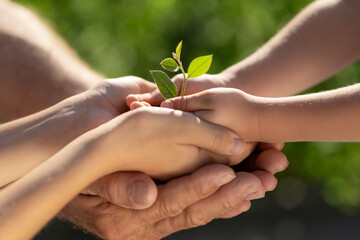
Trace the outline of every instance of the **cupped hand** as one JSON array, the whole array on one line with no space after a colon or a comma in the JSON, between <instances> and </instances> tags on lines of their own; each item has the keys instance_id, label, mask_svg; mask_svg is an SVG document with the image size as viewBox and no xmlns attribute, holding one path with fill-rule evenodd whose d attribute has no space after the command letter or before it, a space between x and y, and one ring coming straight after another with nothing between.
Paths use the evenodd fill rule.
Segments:
<instances>
[{"instance_id":1,"label":"cupped hand","mask_svg":"<svg viewBox=\"0 0 360 240\"><path fill-rule=\"evenodd\" d=\"M248 210L250 206L250 200L262 197L265 191L270 191L275 188L277 182L273 174L285 169L288 163L285 155L280 152L281 146L263 144L258 146L257 150L239 166L236 173L228 167L221 165L211 165L203 167L190 175L178 178L156 188L152 181L137 173L118 172L104 177L92 185L81 194L76 197L67 207L62 210L61 214L83 228L106 239L139 239L156 240L180 230L195 227L209 222L216 218L229 218ZM134 210L121 206L128 204L124 199L132 199L131 194L138 195L137 202L148 203L142 206L147 207L156 201L150 208ZM131 188L139 182L142 187ZM253 173L239 172L245 170ZM158 197L154 198L158 191Z\"/></svg>"},{"instance_id":2,"label":"cupped hand","mask_svg":"<svg viewBox=\"0 0 360 240\"><path fill-rule=\"evenodd\" d=\"M240 155L244 150L244 143L236 134L225 128L201 120L192 114L180 111L170 109L155 107L146 107L125 113L105 124L82 136L82 139L89 139L93 146L90 153L94 159L99 158L103 159L102 164L103 170L107 173L121 170L124 171L141 171L148 175L162 180L167 179L191 172L203 165L211 163L208 157L203 154L204 149L218 154L227 155ZM217 159L216 163L228 164L228 162L222 162Z\"/></svg>"},{"instance_id":3,"label":"cupped hand","mask_svg":"<svg viewBox=\"0 0 360 240\"><path fill-rule=\"evenodd\" d=\"M201 149L201 159L205 159L210 160L215 163L221 163L225 164L229 166L237 165L238 164L251 154L254 150L257 144L258 143L252 142L245 142L245 147L244 147L242 152L234 155L224 154L220 154L216 152L209 151L205 149ZM131 103L131 109L133 110L144 107L151 107L150 105L145 102L140 102L136 101ZM213 136L216 138L219 136Z\"/></svg>"}]
</instances>

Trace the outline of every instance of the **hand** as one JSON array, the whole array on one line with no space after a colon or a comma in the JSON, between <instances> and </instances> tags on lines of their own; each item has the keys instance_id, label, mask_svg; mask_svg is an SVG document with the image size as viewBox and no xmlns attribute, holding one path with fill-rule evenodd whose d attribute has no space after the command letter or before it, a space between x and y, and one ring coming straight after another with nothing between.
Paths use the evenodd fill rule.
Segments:
<instances>
[{"instance_id":1,"label":"hand","mask_svg":"<svg viewBox=\"0 0 360 240\"><path fill-rule=\"evenodd\" d=\"M207 89L221 87L228 87L228 81L229 77L223 73L212 75L206 74L196 78L191 78L187 80L185 91L185 95L193 94ZM161 102L165 100L157 88L153 91L148 93L136 94L132 94L127 97L127 103L130 109L133 102L145 102L152 106L160 106ZM177 87L177 88L180 93L183 82L183 78L182 74L177 74L172 80Z\"/></svg>"},{"instance_id":2,"label":"hand","mask_svg":"<svg viewBox=\"0 0 360 240\"><path fill-rule=\"evenodd\" d=\"M193 94L208 89L222 87L227 87L231 86L231 82L233 78L232 74L227 72L223 72L218 74L212 75L206 74L196 78L192 78L187 80L185 95ZM132 94L128 96L126 100L127 104L131 110L135 109L142 106L159 106L161 102L165 100L161 94L158 89L157 89L150 93L136 94ZM220 161L220 157L223 161L227 161L231 164L238 164L245 158L255 149L256 143L246 142L245 150L241 155L233 156L222 156L210 153L208 153L209 157ZM180 90L183 82L183 78L181 74L175 76L172 80L177 87L180 92Z\"/></svg>"},{"instance_id":3,"label":"hand","mask_svg":"<svg viewBox=\"0 0 360 240\"><path fill-rule=\"evenodd\" d=\"M202 121L192 114L165 108L153 107L138 109L121 115L109 122L83 135L79 141L87 141L87 144L93 144L90 154L92 159L103 159L101 171L108 173L120 170L125 171L141 171L151 176L162 180L192 172L196 169L205 164L211 163L204 153L203 148L219 154L230 155L237 155L242 153L244 149L244 142L232 132L225 128ZM229 162L216 162L225 164Z\"/></svg>"},{"instance_id":4,"label":"hand","mask_svg":"<svg viewBox=\"0 0 360 240\"><path fill-rule=\"evenodd\" d=\"M171 108L188 112L193 112L194 115L206 121L231 129L242 138L246 142L257 142L261 141L260 135L259 122L261 117L258 116L258 111L256 101L256 97L239 90L230 88L214 88L195 94L171 99L164 101L161 105L162 107Z\"/></svg>"},{"instance_id":5,"label":"hand","mask_svg":"<svg viewBox=\"0 0 360 240\"><path fill-rule=\"evenodd\" d=\"M86 130L91 130L121 114L129 110L126 104L126 97L130 94L140 94L153 91L157 88L155 84L138 77L130 76L113 79L109 79L100 82L92 88L82 94L78 95L81 99L77 101L86 106L86 113L88 117L86 123L87 125Z\"/></svg>"},{"instance_id":6,"label":"hand","mask_svg":"<svg viewBox=\"0 0 360 240\"><path fill-rule=\"evenodd\" d=\"M263 195L263 191L271 191L276 185L276 179L271 175L285 169L288 163L285 156L280 152L281 146L261 144L258 149L260 153L254 154L243 162L241 168L255 172L253 174L238 172L233 180L234 172L227 167L219 165L212 165L203 167L190 175L175 179L163 185L158 186L158 197L155 203L151 208L142 210L134 210L121 207L124 203L123 199L131 198L129 193L133 192L131 188L132 184L138 181L143 183L142 189L147 189L147 194L142 194L140 190L138 202L145 202L157 195L157 190L152 182L140 177L135 173L114 173L101 179L84 191L92 195L78 195L60 214L64 216L87 230L107 239L142 239L153 240L162 238L174 232L204 224L216 218L227 218L235 216L246 210L251 206L249 200ZM251 188L246 196L244 196L245 190ZM225 177L224 182L220 181ZM259 186L259 179L262 186Z\"/></svg>"}]
</instances>

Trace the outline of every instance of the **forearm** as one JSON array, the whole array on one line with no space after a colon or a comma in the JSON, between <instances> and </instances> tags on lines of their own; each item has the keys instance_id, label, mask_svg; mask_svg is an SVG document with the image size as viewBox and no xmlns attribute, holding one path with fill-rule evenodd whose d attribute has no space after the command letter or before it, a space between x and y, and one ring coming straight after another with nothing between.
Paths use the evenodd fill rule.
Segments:
<instances>
[{"instance_id":1,"label":"forearm","mask_svg":"<svg viewBox=\"0 0 360 240\"><path fill-rule=\"evenodd\" d=\"M0 1L0 82L1 86L0 91L0 118L3 120L9 120L33 113L50 106L70 96L74 95L83 91L94 85L98 81L104 79L99 74L93 71L71 50L69 46L48 27L35 15L26 9L16 4L6 1Z\"/></svg>"},{"instance_id":2,"label":"forearm","mask_svg":"<svg viewBox=\"0 0 360 240\"><path fill-rule=\"evenodd\" d=\"M288 96L297 93L310 87L334 74L359 59L360 55L360 2L355 0L329 1L317 1L307 7L268 42L251 56L227 69L222 73L230 79L229 86L234 87L254 95L270 97Z\"/></svg>"},{"instance_id":3,"label":"forearm","mask_svg":"<svg viewBox=\"0 0 360 240\"><path fill-rule=\"evenodd\" d=\"M0 187L21 177L29 171L53 155L63 147L77 137L88 130L94 124L89 122L89 113L93 111L86 102L82 93L71 98L67 99L52 107L30 116L0 125Z\"/></svg>"},{"instance_id":4,"label":"forearm","mask_svg":"<svg viewBox=\"0 0 360 240\"><path fill-rule=\"evenodd\" d=\"M349 142L355 142L360 141L360 129L359 125L360 119L360 84L325 92L299 96L280 98L256 98L258 104L259 140L265 142L283 142L306 141L326 141Z\"/></svg>"},{"instance_id":5,"label":"forearm","mask_svg":"<svg viewBox=\"0 0 360 240\"><path fill-rule=\"evenodd\" d=\"M65 148L53 157L16 182L12 184L0 191L0 238L13 239L30 239L37 232L53 217L79 192L92 182L101 176L107 173L104 169L103 159L94 156L90 150L93 148L92 143L85 143L81 141L76 141Z\"/></svg>"}]
</instances>

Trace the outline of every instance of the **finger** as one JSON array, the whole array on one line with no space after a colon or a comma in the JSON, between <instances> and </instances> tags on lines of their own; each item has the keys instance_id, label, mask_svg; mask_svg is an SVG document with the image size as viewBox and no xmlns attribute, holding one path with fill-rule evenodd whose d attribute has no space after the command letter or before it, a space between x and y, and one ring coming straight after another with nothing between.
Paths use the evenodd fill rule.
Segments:
<instances>
[{"instance_id":1,"label":"finger","mask_svg":"<svg viewBox=\"0 0 360 240\"><path fill-rule=\"evenodd\" d=\"M232 169L223 165L213 164L201 168L190 175L175 179L163 185L159 186L159 190L158 199L154 205L143 213L142 216L146 217L145 222L154 222L181 214L186 208L202 199L206 198L215 192L223 185L233 180L236 176Z\"/></svg>"},{"instance_id":2,"label":"finger","mask_svg":"<svg viewBox=\"0 0 360 240\"><path fill-rule=\"evenodd\" d=\"M281 151L284 146L284 143L259 143L257 147L258 150L261 151L271 149L276 149L280 151Z\"/></svg>"},{"instance_id":3,"label":"finger","mask_svg":"<svg viewBox=\"0 0 360 240\"><path fill-rule=\"evenodd\" d=\"M263 187L265 191L270 191L274 190L277 184L277 180L273 175L266 171L258 170L257 171L253 171L252 174L256 175L259 179L260 180ZM249 200L253 200L256 198L249 198Z\"/></svg>"},{"instance_id":4,"label":"finger","mask_svg":"<svg viewBox=\"0 0 360 240\"><path fill-rule=\"evenodd\" d=\"M238 136L233 132L223 127L209 123L199 118L194 118L192 114L182 114L189 117L178 118L182 121L178 123L182 130L179 136L183 139L180 140L185 144L189 144L197 146L201 148L206 149L212 152L225 155L238 155L242 154L245 150L245 142Z\"/></svg>"},{"instance_id":5,"label":"finger","mask_svg":"<svg viewBox=\"0 0 360 240\"><path fill-rule=\"evenodd\" d=\"M161 102L165 100L165 99L162 95L159 90L154 90L153 92L149 93L139 94L135 94L134 97L136 97L137 101L141 101L146 102L153 106L160 106Z\"/></svg>"},{"instance_id":6,"label":"finger","mask_svg":"<svg viewBox=\"0 0 360 240\"><path fill-rule=\"evenodd\" d=\"M285 170L289 164L285 154L277 150L273 149L269 149L262 152L258 155L255 161L254 170L259 169L264 170L272 174Z\"/></svg>"},{"instance_id":7,"label":"finger","mask_svg":"<svg viewBox=\"0 0 360 240\"><path fill-rule=\"evenodd\" d=\"M134 102L130 104L130 110L132 110L142 107L149 107L150 105L148 103L144 102Z\"/></svg>"},{"instance_id":8,"label":"finger","mask_svg":"<svg viewBox=\"0 0 360 240\"><path fill-rule=\"evenodd\" d=\"M208 91L204 91L195 94L169 99L161 103L161 107L170 108L174 109L188 112L192 112L202 110L211 110L212 108L212 104L214 101L214 95L208 92Z\"/></svg>"},{"instance_id":9,"label":"finger","mask_svg":"<svg viewBox=\"0 0 360 240\"><path fill-rule=\"evenodd\" d=\"M82 191L83 194L97 195L104 199L118 206L135 209L142 209L150 207L155 201L157 196L157 188L155 184L151 179L151 178L144 174L133 172L117 172L105 176L101 178Z\"/></svg>"},{"instance_id":10,"label":"finger","mask_svg":"<svg viewBox=\"0 0 360 240\"><path fill-rule=\"evenodd\" d=\"M203 151L202 154L203 154L202 158L207 159L208 159L212 162L214 162L224 164L228 166L235 166L239 164L250 155L253 151L256 145L253 143L246 142L245 145L245 149L242 154L236 155L223 155L217 154L207 151Z\"/></svg>"},{"instance_id":11,"label":"finger","mask_svg":"<svg viewBox=\"0 0 360 240\"><path fill-rule=\"evenodd\" d=\"M129 108L130 108L131 104L134 102L140 102L140 101L137 95L133 94L131 94L127 96L126 99L126 103Z\"/></svg>"},{"instance_id":12,"label":"finger","mask_svg":"<svg viewBox=\"0 0 360 240\"><path fill-rule=\"evenodd\" d=\"M219 218L246 201L247 196L258 192L261 196L263 193L260 180L253 174L243 172L238 174L237 178L222 187L215 193L209 197L197 202L189 207L181 214L172 218L165 219L153 225L153 231L157 231L163 234L163 236L182 229L195 227L206 224L216 218Z\"/></svg>"},{"instance_id":13,"label":"finger","mask_svg":"<svg viewBox=\"0 0 360 240\"><path fill-rule=\"evenodd\" d=\"M137 94L136 97L137 97L139 101L143 101L148 103L153 106L160 106L161 102L163 102L165 99L162 95L158 89L157 89L147 94ZM183 81L182 75L176 75L172 80L173 82L176 86L178 90L178 95L180 94L181 88Z\"/></svg>"},{"instance_id":14,"label":"finger","mask_svg":"<svg viewBox=\"0 0 360 240\"><path fill-rule=\"evenodd\" d=\"M245 171L250 172L254 171L255 170L263 170L268 172L272 174L282 171L288 166L288 161L285 155L281 152L275 149L271 148L272 149L264 150L259 153L255 151L247 158L239 164L233 167L233 169L237 172Z\"/></svg>"},{"instance_id":15,"label":"finger","mask_svg":"<svg viewBox=\"0 0 360 240\"><path fill-rule=\"evenodd\" d=\"M237 207L236 207L220 217L218 218L225 218L223 219L232 218L239 215L240 214L249 210L251 206L251 202L249 201L245 201L242 203Z\"/></svg>"}]
</instances>

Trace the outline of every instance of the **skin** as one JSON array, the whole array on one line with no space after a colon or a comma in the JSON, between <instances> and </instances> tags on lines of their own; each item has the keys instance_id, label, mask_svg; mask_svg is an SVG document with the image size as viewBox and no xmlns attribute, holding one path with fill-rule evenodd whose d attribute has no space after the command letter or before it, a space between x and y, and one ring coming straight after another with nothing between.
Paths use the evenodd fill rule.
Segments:
<instances>
[{"instance_id":1,"label":"skin","mask_svg":"<svg viewBox=\"0 0 360 240\"><path fill-rule=\"evenodd\" d=\"M334 141L353 142L360 141L360 130L357 126L360 116L358 113L360 98L360 84L320 93L299 96L276 98L257 97L235 89L225 88L217 88L208 90L181 98L176 98L163 102L162 106L192 112L197 116L205 120L231 129L248 142L259 141L270 142L321 141Z\"/></svg>"},{"instance_id":2,"label":"skin","mask_svg":"<svg viewBox=\"0 0 360 240\"><path fill-rule=\"evenodd\" d=\"M189 96L182 99L178 98L164 103L163 106L190 111L194 111L196 115L211 122L226 126L232 129L249 142L256 141L274 142L283 141L359 141L359 131L356 127L359 117L357 113L359 98L359 84L331 91L303 96L276 98L256 97L239 90L224 89L220 88ZM224 74L231 74L235 77L242 77L243 66L250 62L250 70L246 73L251 74L251 69L266 69L256 74L257 80L245 77L249 81L265 82L262 86L270 89L274 86L281 86L272 96L279 96L305 89L321 81L325 78L347 66L360 58L360 31L359 27L360 19L360 6L359 1L344 1L318 1L310 5L258 51L247 59L227 69ZM287 73L286 77L277 73L276 66L281 64ZM247 81L238 81L230 78L230 82L227 86L237 86ZM274 69L274 74L265 75L268 69ZM237 117L235 123L232 116L235 112ZM242 89L246 91L246 85Z\"/></svg>"},{"instance_id":3,"label":"skin","mask_svg":"<svg viewBox=\"0 0 360 240\"><path fill-rule=\"evenodd\" d=\"M157 178L166 178L193 171L201 164L201 148L208 149L228 154L228 148L232 145L233 133L226 129L201 121L191 114L164 108L142 108L122 114L106 123L82 135L66 146L52 157L12 184L8 186L0 192L0 218L2 223L0 229L0 235L5 235L12 239L27 239L31 237L81 190L100 177L118 171L126 171L133 170L140 171ZM247 196L241 200L248 201L253 194L260 198L265 194L259 179L257 187L247 186L243 193ZM234 177L227 174L224 179L220 179L219 185L230 182ZM170 119L171 124L167 128L167 135L163 136L163 127ZM170 205L166 205L174 216L180 213ZM141 151L139 155L139 142L149 143L141 146ZM32 216L38 216L29 223L28 219ZM184 127L184 131L178 131L179 127ZM176 156L176 164L174 164L173 156ZM143 155L147 156L145 163L143 159ZM192 132L190 140L188 134ZM78 174L85 171L87 174ZM23 231L18 231L19 226ZM17 225L12 224L17 221ZM142 134L141 138L137 137ZM214 192L210 192L207 196Z\"/></svg>"},{"instance_id":4,"label":"skin","mask_svg":"<svg viewBox=\"0 0 360 240\"><path fill-rule=\"evenodd\" d=\"M236 88L253 95L264 97L279 97L288 96L302 91L324 80L358 60L360 56L360 13L360 3L356 0L322 0L313 2L296 16L272 38L249 57L231 66L219 74L211 75L205 75L195 79L188 79L186 89L187 95L211 88L218 87L227 87ZM152 93L132 96L132 101L145 101L152 105L159 105L164 99L157 90ZM182 84L182 75L177 75L173 80L179 89Z\"/></svg>"},{"instance_id":5,"label":"skin","mask_svg":"<svg viewBox=\"0 0 360 240\"><path fill-rule=\"evenodd\" d=\"M80 210L80 214L72 214L72 208L68 206L62 212L71 220L80 223L88 229L92 229L94 233L106 239L159 239L179 230L198 226L209 222L215 218L228 218L233 217L247 210L251 203L244 198L245 189L250 187L256 192L249 195L247 200L259 198L257 191L259 180L264 191L272 191L276 185L276 179L271 175L285 169L288 163L284 154L278 151L283 146L261 144L254 153L236 168L236 178L226 184L218 184L224 176L233 174L233 170L222 165L212 165L206 166L189 175L172 180L165 184L158 186L158 197L152 207L142 210L135 210L124 208L116 204L116 199L120 199L118 188L112 187L101 191L101 197L90 195L80 195L75 198L71 205ZM125 184L117 174L105 176L102 181L108 181L107 186L120 185ZM103 185L98 181L87 189L96 190ZM241 171L253 172L250 175ZM127 219L132 219L131 226ZM165 206L172 206L171 209Z\"/></svg>"},{"instance_id":6,"label":"skin","mask_svg":"<svg viewBox=\"0 0 360 240\"><path fill-rule=\"evenodd\" d=\"M359 49L360 35L360 5L358 0L344 0L342 1L317 1L309 5L282 29L268 42L247 58L216 75L207 75L194 79L189 79L187 83L186 94L193 94L206 89L217 87L228 87L240 89L252 95L264 97L284 97L304 90L320 82L354 62L359 58L360 53ZM129 96L128 103L129 107L134 102L140 102L144 101L152 105L160 105L163 99L157 90L149 94L135 95ZM182 84L182 78L179 74L173 80L179 89ZM184 110L187 105L177 101L177 107ZM227 100L226 105L221 106L227 108L235 103ZM272 142L281 141L281 139L267 139ZM262 123L267 128L273 125ZM249 117L244 114L240 117ZM311 61L308 60L311 55Z\"/></svg>"},{"instance_id":7,"label":"skin","mask_svg":"<svg viewBox=\"0 0 360 240\"><path fill-rule=\"evenodd\" d=\"M1 190L0 216L3 226L0 230L0 235L5 234L17 239L26 239L32 236L69 201L80 191L86 194L94 194L104 191L101 186L112 187L111 183L104 184L104 180L114 178L110 173L120 171L140 171L159 179L165 179L191 172L204 165L217 160L207 156L203 149L208 149L219 154L231 155L243 153L244 145L235 148L237 152L232 151L234 141L239 144L238 137L232 132L224 128L202 121L193 115L163 108L142 108L120 114L125 105L125 98L119 94L123 91L144 91L153 86L140 78L129 77L104 81L90 90L59 103L51 108L21 119L1 125L1 143L6 144L6 140L12 136L16 138L13 143L18 151L6 151L2 162L4 166L3 185L15 179L14 174L19 179ZM258 171L248 175L257 180L246 181L239 191L240 197L222 211L221 215L240 213L249 206L248 201L264 196L264 190L272 190L277 180L272 176L275 172ZM33 149L37 142L49 144L49 148L56 152L63 142L58 142L56 135L64 134L65 128L58 134L56 130L64 124L62 117L78 120L83 120L80 129L86 129L86 133L77 138L49 159L45 159L47 155L42 152L38 153ZM215 188L211 194L189 197L188 201L181 209L189 207L206 198L205 205L213 205L217 198L216 190L225 191ZM150 215L149 222L143 222L142 217L136 218L144 229L155 223L152 219L158 220L158 215ZM158 201L164 201L174 196L169 190L167 195L161 195ZM11 165L19 159L27 158L28 164ZM130 239L139 232L140 225L135 224ZM280 169L286 167L286 160L281 155L280 159ZM29 225L27 219L33 215L40 216ZM252 192L248 193L246 189L253 185L253 181L258 181ZM106 176L85 190L86 186L102 176ZM236 177L233 172L231 177L226 175L227 180L223 184L228 183ZM205 221L210 221L220 215L210 214ZM70 124L72 132L79 132L76 128L77 124ZM167 227L167 234L180 229ZM112 119L95 128L94 126L111 117ZM146 143L139 152L139 140ZM153 234L165 234L155 227ZM120 214L129 210L121 208L115 213ZM154 202L157 195L153 194L148 201ZM189 180L178 180L183 187ZM107 236L108 232L96 230L97 233ZM25 230L20 233L17 229L23 224ZM108 217L97 217L97 221L109 219ZM76 119L77 113L87 119ZM113 202L118 202L109 194L108 198ZM147 216L148 212L140 212L136 214ZM94 197L101 198L94 196L92 200L88 199L86 203L93 203ZM38 162L39 155L43 157L44 161ZM166 136L162 129L167 126ZM174 165L173 155L178 159ZM222 183L222 179L213 179ZM177 204L183 204L174 198ZM193 227L189 221L187 227ZM234 191L235 185L229 186ZM89 174L78 174L83 171ZM18 222L16 227L11 223ZM147 156L145 163L143 156ZM10 147L5 145L4 150ZM221 162L223 157L216 161ZM121 222L128 221L122 218ZM92 126L93 130L87 131ZM162 152L161 157L157 152ZM171 221L161 218L166 222ZM174 217L174 213L168 217ZM234 198L229 195L228 199ZM185 228L186 224L180 225Z\"/></svg>"},{"instance_id":8,"label":"skin","mask_svg":"<svg viewBox=\"0 0 360 240\"><path fill-rule=\"evenodd\" d=\"M0 82L1 86L0 93L0 119L6 121L29 115L30 114L42 110L55 104L64 99L84 91L93 86L99 81L105 79L102 75L90 69L64 41L49 27L34 14L25 8L9 1L0 1L0 47Z\"/></svg>"},{"instance_id":9,"label":"skin","mask_svg":"<svg viewBox=\"0 0 360 240\"><path fill-rule=\"evenodd\" d=\"M7 1L0 1L0 44L7 47L0 49L0 81L2 86L0 90L0 109L0 120L10 120L30 114L55 104L68 97L86 90L104 79L104 77L90 69L74 52L70 47L34 14L26 9L14 3ZM139 209L149 208L155 201L167 202L170 196L168 191L164 191L157 197L158 189L152 180L146 175L136 172L116 172L103 177L84 190L78 195L62 210L61 215L82 227L101 236L105 236L109 239L118 239L118 235L122 234L124 224L129 221L128 208ZM42 152L26 151L27 162L25 164L27 169L17 176L20 176L59 150L67 143L85 131L93 128L109 120L118 113L104 111L95 104L95 109L90 112L98 114L95 121L79 118L78 122L85 123L86 127L75 124L77 115L69 111L73 127L70 134L62 134L60 138L52 138L46 134L42 134ZM286 157L280 152L282 146L276 145L270 146L263 144L258 147L260 154L252 155L239 170L255 171L254 175L258 177L266 190L272 190L276 184L276 180L272 175L277 171L283 170L287 165ZM131 218L135 226L146 225L150 226L161 219L157 213L158 209L152 209L153 214L147 218L148 222ZM224 208L223 212L232 211L240 214L241 204L248 206L249 202L239 198L237 202L233 200L229 209ZM191 184L199 178L192 176L190 182L182 178L178 181L178 185L187 185L196 192L202 189L202 185ZM57 121L41 123L50 126L54 124L69 121L54 113L51 118ZM199 195L190 195L188 207L204 199ZM179 226L167 225L166 232L164 227L161 232L169 234L179 230ZM208 222L223 215L209 214L205 210L203 214ZM27 140L17 138L23 144L16 147L22 151L26 150ZM215 198L217 202L209 200L201 205L208 209L218 202ZM119 97L125 97L128 92L121 87L117 89ZM162 236L157 228L150 227L154 236ZM132 231L127 233L127 238L131 238L131 234L135 235L139 232L134 227ZM233 199L230 194L224 194L223 202ZM131 93L140 93L137 87L130 86ZM109 226L109 221L117 226L115 233ZM86 113L89 108L83 105L78 109ZM234 187L230 187L226 191L230 193L236 191ZM171 219L169 215L163 214L162 220ZM35 129L31 129L32 135L41 133ZM133 211L139 211L138 217L147 215L139 210ZM186 213L187 219L191 220L193 215ZM192 226L184 224L182 228L188 228ZM15 152L5 154L16 156ZM141 187L133 187L139 182ZM177 195L183 194L179 188ZM5 156L2 147L1 156ZM71 110L71 103L66 109ZM174 205L179 204L174 198ZM52 128L51 132L55 132L56 128ZM2 141L2 146L8 145ZM112 209L108 213L107 208Z\"/></svg>"},{"instance_id":10,"label":"skin","mask_svg":"<svg viewBox=\"0 0 360 240\"><path fill-rule=\"evenodd\" d=\"M150 91L156 87L154 85L142 79L135 77L126 77L122 78L103 81L90 90L67 99L47 109L24 118L19 119L15 121L0 125L0 163L1 169L6 169L0 178L0 186L3 186L21 177L38 165L45 161L61 149L67 144L82 134L112 119L127 110L125 98L129 93L138 92L138 93Z\"/></svg>"}]
</instances>

